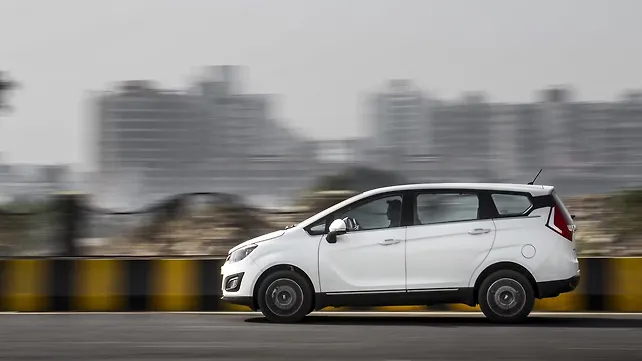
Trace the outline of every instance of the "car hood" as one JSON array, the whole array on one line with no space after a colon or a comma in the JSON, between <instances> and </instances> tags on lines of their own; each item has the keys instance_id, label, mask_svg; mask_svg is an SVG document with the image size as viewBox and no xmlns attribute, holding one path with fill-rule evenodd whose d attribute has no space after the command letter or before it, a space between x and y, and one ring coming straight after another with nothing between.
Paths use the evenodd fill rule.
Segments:
<instances>
[{"instance_id":1,"label":"car hood","mask_svg":"<svg viewBox=\"0 0 642 361\"><path fill-rule=\"evenodd\" d=\"M230 249L229 253L245 247L251 244L259 243L262 242L270 240L283 236L286 232L285 230L279 230L277 231L276 231L259 236L241 243L231 249Z\"/></svg>"}]
</instances>

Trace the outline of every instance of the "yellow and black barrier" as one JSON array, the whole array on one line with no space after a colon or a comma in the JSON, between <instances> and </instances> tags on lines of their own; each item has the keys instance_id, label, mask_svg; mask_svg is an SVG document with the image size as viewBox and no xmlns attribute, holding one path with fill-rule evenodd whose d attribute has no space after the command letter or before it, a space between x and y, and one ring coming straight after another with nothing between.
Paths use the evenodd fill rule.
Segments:
<instances>
[{"instance_id":1,"label":"yellow and black barrier","mask_svg":"<svg viewBox=\"0 0 642 361\"><path fill-rule=\"evenodd\" d=\"M220 310L223 306L220 300L221 277L220 270L223 260L217 259L143 259L136 258L86 259L73 259L16 259L0 260L0 310L5 311L189 311L198 310L211 311Z\"/></svg>"},{"instance_id":2,"label":"yellow and black barrier","mask_svg":"<svg viewBox=\"0 0 642 361\"><path fill-rule=\"evenodd\" d=\"M207 258L151 258L147 259L135 258L47 258L43 259L0 259L0 311L31 311L35 312L62 311L212 311L248 310L244 307L231 305L220 300L221 279L220 270L223 260ZM642 312L642 258L591 258L580 258L581 280L578 289L555 298L536 301L536 311L587 311ZM414 306L360 308L360 310L419 311L439 310L448 311L473 311L479 309L463 305L449 305L432 307ZM329 311L342 309L327 308Z\"/></svg>"}]
</instances>

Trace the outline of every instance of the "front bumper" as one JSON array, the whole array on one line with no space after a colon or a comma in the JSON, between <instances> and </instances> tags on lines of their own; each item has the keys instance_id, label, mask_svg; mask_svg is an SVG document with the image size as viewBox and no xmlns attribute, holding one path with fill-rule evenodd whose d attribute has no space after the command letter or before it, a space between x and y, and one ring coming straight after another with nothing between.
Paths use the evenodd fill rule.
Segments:
<instances>
[{"instance_id":1,"label":"front bumper","mask_svg":"<svg viewBox=\"0 0 642 361\"><path fill-rule=\"evenodd\" d=\"M233 263L225 263L221 268L221 287L222 297L231 299L244 298L251 298L253 295L253 286L255 281L258 276L260 269L249 256L241 261ZM228 281L233 278L237 278L238 282L235 287L229 288ZM236 302L228 301L232 303Z\"/></svg>"},{"instance_id":2,"label":"front bumper","mask_svg":"<svg viewBox=\"0 0 642 361\"><path fill-rule=\"evenodd\" d=\"M237 305L249 307L252 311L256 311L255 306L254 308L253 298L248 296L222 296L221 300L232 304Z\"/></svg>"},{"instance_id":3,"label":"front bumper","mask_svg":"<svg viewBox=\"0 0 642 361\"><path fill-rule=\"evenodd\" d=\"M539 294L539 299L555 297L563 293L570 292L576 289L580 282L580 275L578 274L568 279L552 281L543 282L537 283Z\"/></svg>"}]
</instances>

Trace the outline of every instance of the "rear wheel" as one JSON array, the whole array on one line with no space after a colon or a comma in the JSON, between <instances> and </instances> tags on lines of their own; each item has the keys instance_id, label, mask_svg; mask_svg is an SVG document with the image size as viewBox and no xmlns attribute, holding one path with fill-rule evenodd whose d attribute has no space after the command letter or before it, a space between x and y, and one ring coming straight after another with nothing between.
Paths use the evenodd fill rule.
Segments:
<instances>
[{"instance_id":1,"label":"rear wheel","mask_svg":"<svg viewBox=\"0 0 642 361\"><path fill-rule=\"evenodd\" d=\"M481 310L488 319L494 322L507 323L517 323L525 321L532 310L534 305L535 299L533 287L525 276L515 271L509 270L502 270L494 273L487 277L482 283L479 290L478 297Z\"/></svg>"},{"instance_id":2,"label":"rear wheel","mask_svg":"<svg viewBox=\"0 0 642 361\"><path fill-rule=\"evenodd\" d=\"M269 321L279 323L292 323L300 321L312 310L314 293L312 288L304 277L295 272L284 270L275 272L265 278L259 287L258 294L258 304L260 309L263 314Z\"/></svg>"}]
</instances>

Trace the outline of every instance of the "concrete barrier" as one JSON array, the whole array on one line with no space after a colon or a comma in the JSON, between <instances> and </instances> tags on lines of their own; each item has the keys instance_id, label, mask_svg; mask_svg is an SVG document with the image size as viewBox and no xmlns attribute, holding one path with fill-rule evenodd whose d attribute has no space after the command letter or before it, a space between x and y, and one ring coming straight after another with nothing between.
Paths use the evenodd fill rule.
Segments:
<instances>
[{"instance_id":1,"label":"concrete barrier","mask_svg":"<svg viewBox=\"0 0 642 361\"><path fill-rule=\"evenodd\" d=\"M215 311L248 310L244 307L231 305L220 300L221 279L220 270L223 260L208 258L46 258L42 259L0 259L0 311L200 311ZM538 300L534 309L541 311L593 311L642 312L642 258L580 258L582 280L577 290L552 299ZM434 310L473 311L479 309L461 305L429 306L379 307L365 310L407 311ZM328 308L328 311L339 311L343 309Z\"/></svg>"}]
</instances>

